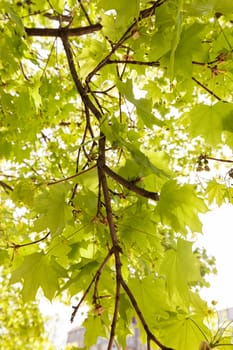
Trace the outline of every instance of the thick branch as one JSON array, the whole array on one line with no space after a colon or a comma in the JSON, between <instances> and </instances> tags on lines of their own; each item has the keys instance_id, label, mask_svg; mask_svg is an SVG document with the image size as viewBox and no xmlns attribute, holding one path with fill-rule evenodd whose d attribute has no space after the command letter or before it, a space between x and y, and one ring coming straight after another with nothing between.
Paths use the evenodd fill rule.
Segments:
<instances>
[{"instance_id":1,"label":"thick branch","mask_svg":"<svg viewBox=\"0 0 233 350\"><path fill-rule=\"evenodd\" d=\"M68 38L66 34L65 34L61 37L63 44L65 50L71 74L76 87L81 97L83 102L88 109L93 113L98 120L102 119L102 115L101 113L98 109L93 103L90 99L79 78L76 69L74 62L73 56Z\"/></svg>"},{"instance_id":2,"label":"thick branch","mask_svg":"<svg viewBox=\"0 0 233 350\"><path fill-rule=\"evenodd\" d=\"M154 342L155 344L159 346L161 350L174 350L171 348L169 348L162 344L154 335L150 330L147 323L144 318L142 313L135 298L133 294L127 285L125 281L121 277L121 284L123 288L128 296L140 320L147 335L148 342L149 344L150 340Z\"/></svg>"},{"instance_id":3,"label":"thick branch","mask_svg":"<svg viewBox=\"0 0 233 350\"><path fill-rule=\"evenodd\" d=\"M24 29L28 36L52 37L58 37L62 38L64 35L68 37L75 36L80 36L93 33L94 32L101 30L102 26L100 23L98 23L88 26L87 26L75 28L64 27L60 28L31 28L25 27Z\"/></svg>"},{"instance_id":4,"label":"thick branch","mask_svg":"<svg viewBox=\"0 0 233 350\"><path fill-rule=\"evenodd\" d=\"M116 280L115 303L113 316L112 321L109 341L108 346L108 350L111 350L114 340L117 321L120 303L121 275L121 269L120 248L118 242L115 224L114 223L112 210L111 203L111 199L109 194L109 190L105 173L103 170L103 167L105 163L105 137L102 137L101 133L99 143L99 156L98 163L99 179L103 192L108 223L111 238L112 242L115 260Z\"/></svg>"},{"instance_id":5,"label":"thick branch","mask_svg":"<svg viewBox=\"0 0 233 350\"><path fill-rule=\"evenodd\" d=\"M135 183L127 180L122 177L111 170L108 166L104 165L103 168L104 172L116 181L128 189L138 194L139 195L152 200L157 201L159 200L159 194L156 192L151 192L144 189L135 185Z\"/></svg>"}]
</instances>

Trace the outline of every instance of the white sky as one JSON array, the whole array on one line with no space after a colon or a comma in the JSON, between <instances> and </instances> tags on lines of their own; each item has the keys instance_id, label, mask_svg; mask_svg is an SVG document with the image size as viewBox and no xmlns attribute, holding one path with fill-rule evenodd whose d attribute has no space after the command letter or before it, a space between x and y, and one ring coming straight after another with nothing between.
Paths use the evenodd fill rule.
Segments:
<instances>
[{"instance_id":1,"label":"white sky","mask_svg":"<svg viewBox=\"0 0 233 350\"><path fill-rule=\"evenodd\" d=\"M217 309L224 309L229 307L233 307L233 205L225 205L220 208L218 208L206 214L202 218L203 224L203 236L200 237L200 244L206 248L209 255L215 255L218 274L209 278L211 284L210 288L203 290L202 296L209 301L214 300L218 301Z\"/></svg>"}]
</instances>

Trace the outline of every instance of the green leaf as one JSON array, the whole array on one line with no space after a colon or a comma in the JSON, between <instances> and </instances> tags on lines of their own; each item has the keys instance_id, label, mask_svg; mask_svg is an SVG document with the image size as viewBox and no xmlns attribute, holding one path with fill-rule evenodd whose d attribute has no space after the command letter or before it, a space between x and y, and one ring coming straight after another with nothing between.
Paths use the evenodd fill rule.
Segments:
<instances>
[{"instance_id":1,"label":"green leaf","mask_svg":"<svg viewBox=\"0 0 233 350\"><path fill-rule=\"evenodd\" d=\"M164 184L161 190L160 199L158 203L157 209L160 216L163 224L170 225L177 232L185 233L188 227L194 232L200 232L202 225L197 213L203 213L207 211L207 208L203 200L196 195L195 190L195 186L187 184L183 185L178 185L176 181L170 180Z\"/></svg>"},{"instance_id":2,"label":"green leaf","mask_svg":"<svg viewBox=\"0 0 233 350\"><path fill-rule=\"evenodd\" d=\"M152 104L151 100L146 99L142 98L138 99L135 99L133 91L133 85L132 80L127 79L126 83L120 82L122 81L117 81L117 86L120 92L125 96L127 100L133 104L136 108L137 114L139 118L141 118L145 126L149 128L151 128L156 125L157 126L162 127L164 126L164 122L155 116L152 112Z\"/></svg>"},{"instance_id":3,"label":"green leaf","mask_svg":"<svg viewBox=\"0 0 233 350\"><path fill-rule=\"evenodd\" d=\"M16 31L17 29L18 34L23 35L24 35L24 27L23 22L20 16L19 17L15 10L14 12L14 10L13 7L10 6L6 3L4 3L4 6L6 10L10 16L10 17L15 25Z\"/></svg>"},{"instance_id":4,"label":"green leaf","mask_svg":"<svg viewBox=\"0 0 233 350\"><path fill-rule=\"evenodd\" d=\"M61 271L59 271L51 260L43 253L35 253L25 257L23 262L21 266L14 270L12 274L11 283L15 283L23 280L23 296L24 300L33 300L35 297L38 289L40 286L43 290L46 297L50 300L52 300L59 287L58 277L61 277ZM63 272L62 276L64 276L64 269Z\"/></svg>"},{"instance_id":5,"label":"green leaf","mask_svg":"<svg viewBox=\"0 0 233 350\"><path fill-rule=\"evenodd\" d=\"M207 327L203 324L203 320L198 316L181 312L175 316L167 321L161 322L160 326L161 330L161 334L160 335L162 339L166 346L181 350L186 350L187 348L190 350L194 350L198 349L200 344L203 339L203 332L207 331Z\"/></svg>"},{"instance_id":6,"label":"green leaf","mask_svg":"<svg viewBox=\"0 0 233 350\"><path fill-rule=\"evenodd\" d=\"M85 347L88 348L89 348L95 344L96 344L98 337L103 336L101 337L106 337L105 327L103 322L102 321L100 316L92 316L85 320L84 324L85 330L86 328L85 335Z\"/></svg>"},{"instance_id":7,"label":"green leaf","mask_svg":"<svg viewBox=\"0 0 233 350\"><path fill-rule=\"evenodd\" d=\"M198 261L196 257L192 251L192 243L182 239L178 239L176 249L170 249L166 251L163 261L160 267L160 273L165 276L169 295L172 300L179 303L181 302L181 300L190 302L189 298L189 289L192 283L201 280L200 270L200 266Z\"/></svg>"},{"instance_id":8,"label":"green leaf","mask_svg":"<svg viewBox=\"0 0 233 350\"><path fill-rule=\"evenodd\" d=\"M178 0L177 3L177 11L175 21L175 25L173 37L171 44L170 63L171 80L173 79L174 75L174 67L175 55L177 48L179 44L181 34L182 30L183 14L183 6L184 0Z\"/></svg>"},{"instance_id":9,"label":"green leaf","mask_svg":"<svg viewBox=\"0 0 233 350\"><path fill-rule=\"evenodd\" d=\"M211 204L215 203L219 206L221 206L229 196L229 194L225 185L218 183L215 179L210 181L209 180L206 190L208 200L209 204Z\"/></svg>"},{"instance_id":10,"label":"green leaf","mask_svg":"<svg viewBox=\"0 0 233 350\"><path fill-rule=\"evenodd\" d=\"M34 186L31 180L27 179L23 179L23 180L18 181L14 188L12 195L12 199L17 203L17 202L22 203L30 207L32 207L34 200Z\"/></svg>"},{"instance_id":11,"label":"green leaf","mask_svg":"<svg viewBox=\"0 0 233 350\"><path fill-rule=\"evenodd\" d=\"M3 265L5 261L9 258L8 254L5 250L1 249L0 250L0 264Z\"/></svg>"},{"instance_id":12,"label":"green leaf","mask_svg":"<svg viewBox=\"0 0 233 350\"><path fill-rule=\"evenodd\" d=\"M59 14L62 14L64 9L64 0L50 0L50 4L51 4L53 9Z\"/></svg>"},{"instance_id":13,"label":"green leaf","mask_svg":"<svg viewBox=\"0 0 233 350\"><path fill-rule=\"evenodd\" d=\"M195 16L206 15L210 13L211 11L214 15L214 13L218 12L226 14L231 13L233 10L232 0L207 0L209 1L201 0L197 0L193 2L191 3L193 4L188 4L186 8L189 10L190 15L197 15Z\"/></svg>"},{"instance_id":14,"label":"green leaf","mask_svg":"<svg viewBox=\"0 0 233 350\"><path fill-rule=\"evenodd\" d=\"M193 23L192 25L183 28L178 45L177 46L174 56L174 72L175 76L182 77L184 79L192 77L193 67L193 62L197 56L197 61L201 55L204 50L202 52L202 32L204 28L203 24L197 23Z\"/></svg>"},{"instance_id":15,"label":"green leaf","mask_svg":"<svg viewBox=\"0 0 233 350\"><path fill-rule=\"evenodd\" d=\"M155 279L151 276L148 276L144 278L131 278L128 283L131 290L134 291L134 295L136 299L140 309L143 310L144 315L149 325L154 325L162 319L166 319L168 316L168 311L172 309L172 307L169 303L168 297L163 279ZM153 305L153 308L150 306Z\"/></svg>"},{"instance_id":16,"label":"green leaf","mask_svg":"<svg viewBox=\"0 0 233 350\"><path fill-rule=\"evenodd\" d=\"M194 107L189 114L189 117L191 122L190 129L191 135L196 136L201 136L205 139L207 143L214 146L220 143L222 139L222 134L223 130L227 130L232 131L232 118L233 108L232 104L228 104L221 102L219 102L211 106L209 106L204 104L200 104Z\"/></svg>"},{"instance_id":17,"label":"green leaf","mask_svg":"<svg viewBox=\"0 0 233 350\"><path fill-rule=\"evenodd\" d=\"M72 219L72 214L71 209L66 203L66 197L67 191L70 186L66 184L59 184L52 186L47 190L45 190L35 198L35 202L34 206L35 210L39 213L39 218L35 222L34 226L34 230L39 232L48 228L50 229L52 235L55 236L63 232L63 230L67 222Z\"/></svg>"}]
</instances>

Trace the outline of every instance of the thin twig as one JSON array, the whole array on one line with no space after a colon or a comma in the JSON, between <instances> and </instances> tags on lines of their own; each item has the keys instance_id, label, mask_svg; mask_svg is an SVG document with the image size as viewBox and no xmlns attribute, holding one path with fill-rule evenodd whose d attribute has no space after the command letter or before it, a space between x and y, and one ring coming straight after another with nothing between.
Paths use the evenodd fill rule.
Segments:
<instances>
[{"instance_id":1,"label":"thin twig","mask_svg":"<svg viewBox=\"0 0 233 350\"><path fill-rule=\"evenodd\" d=\"M229 163L233 163L233 160L225 159L218 158L207 156L205 156L205 159L213 160L216 161Z\"/></svg>"},{"instance_id":2,"label":"thin twig","mask_svg":"<svg viewBox=\"0 0 233 350\"><path fill-rule=\"evenodd\" d=\"M45 13L44 16L45 17L49 19L54 20L61 22L66 22L70 23L72 20L74 18L70 15L60 15L62 14L57 15L53 15L49 13Z\"/></svg>"},{"instance_id":3,"label":"thin twig","mask_svg":"<svg viewBox=\"0 0 233 350\"><path fill-rule=\"evenodd\" d=\"M78 1L83 12L90 26L92 26L92 23L88 14L84 6L83 5L81 0L78 0Z\"/></svg>"},{"instance_id":4,"label":"thin twig","mask_svg":"<svg viewBox=\"0 0 233 350\"><path fill-rule=\"evenodd\" d=\"M125 32L119 40L112 48L110 52L105 57L102 61L98 63L96 67L90 72L86 79L86 81L87 85L88 85L94 75L103 67L107 64L111 56L121 47L123 43L133 35L135 30L137 29L138 25L142 20L151 16L154 14L156 8L161 6L161 5L167 1L168 0L158 0L154 2L153 2L152 6L140 12L138 18L134 20L134 21L130 26Z\"/></svg>"},{"instance_id":5,"label":"thin twig","mask_svg":"<svg viewBox=\"0 0 233 350\"><path fill-rule=\"evenodd\" d=\"M40 239L36 240L32 242L22 244L18 244L12 243L6 247L10 248L17 249L28 246L36 244L41 242L45 240L50 234L50 232L48 232L45 236Z\"/></svg>"},{"instance_id":6,"label":"thin twig","mask_svg":"<svg viewBox=\"0 0 233 350\"><path fill-rule=\"evenodd\" d=\"M0 181L0 186L4 189L6 193L9 193L10 190L12 193L13 189L13 188L9 185L3 181Z\"/></svg>"},{"instance_id":7,"label":"thin twig","mask_svg":"<svg viewBox=\"0 0 233 350\"><path fill-rule=\"evenodd\" d=\"M103 91L97 90L92 90L93 95L94 93L99 94L104 94L111 97L111 98L115 98L112 96L108 95L108 92L115 88L117 86L115 85L112 86L107 89Z\"/></svg>"},{"instance_id":8,"label":"thin twig","mask_svg":"<svg viewBox=\"0 0 233 350\"><path fill-rule=\"evenodd\" d=\"M97 165L95 163L94 165L80 172L65 178L58 180L47 183L48 186L55 185L59 183L62 183L73 179L84 174L85 173L86 173L95 168L96 168Z\"/></svg>"},{"instance_id":9,"label":"thin twig","mask_svg":"<svg viewBox=\"0 0 233 350\"><path fill-rule=\"evenodd\" d=\"M156 67L160 66L160 63L157 61L146 62L146 61L127 60L108 60L106 64L128 64L145 66L149 66L153 67L152 66Z\"/></svg>"},{"instance_id":10,"label":"thin twig","mask_svg":"<svg viewBox=\"0 0 233 350\"><path fill-rule=\"evenodd\" d=\"M211 95L217 99L218 101L227 102L221 99L223 98L221 98L208 88L198 80L194 77L192 77L193 82L194 81L205 90Z\"/></svg>"},{"instance_id":11,"label":"thin twig","mask_svg":"<svg viewBox=\"0 0 233 350\"><path fill-rule=\"evenodd\" d=\"M151 341L149 336L147 336L147 350L151 350L150 341Z\"/></svg>"},{"instance_id":12,"label":"thin twig","mask_svg":"<svg viewBox=\"0 0 233 350\"><path fill-rule=\"evenodd\" d=\"M87 288L83 294L83 295L79 302L76 306L73 306L73 311L71 315L71 321L72 323L81 305L85 299L89 292L96 279L100 276L106 264L112 255L113 253L113 249L110 249L108 253L105 258L96 272Z\"/></svg>"}]
</instances>

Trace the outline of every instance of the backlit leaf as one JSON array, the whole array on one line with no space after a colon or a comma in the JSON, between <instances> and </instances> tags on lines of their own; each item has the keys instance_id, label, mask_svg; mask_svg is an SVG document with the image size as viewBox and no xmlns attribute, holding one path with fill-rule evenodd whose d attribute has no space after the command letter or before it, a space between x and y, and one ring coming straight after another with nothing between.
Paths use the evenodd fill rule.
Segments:
<instances>
[{"instance_id":1,"label":"backlit leaf","mask_svg":"<svg viewBox=\"0 0 233 350\"><path fill-rule=\"evenodd\" d=\"M194 231L201 231L202 226L198 214L200 212L206 212L207 208L205 204L202 199L197 197L196 195L194 186L186 184L184 185L179 185L173 180L166 182L162 188L160 196L160 200L158 204L157 209L163 223L170 225L178 232L186 233L187 227Z\"/></svg>"}]
</instances>

